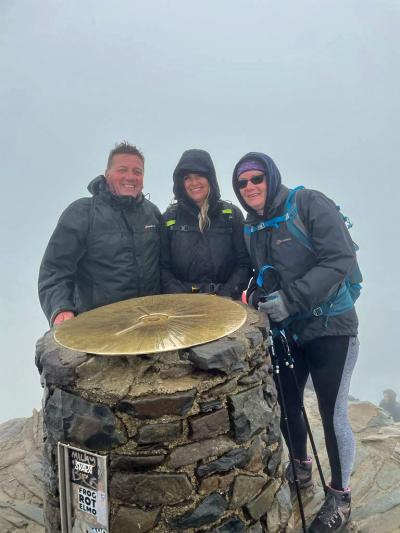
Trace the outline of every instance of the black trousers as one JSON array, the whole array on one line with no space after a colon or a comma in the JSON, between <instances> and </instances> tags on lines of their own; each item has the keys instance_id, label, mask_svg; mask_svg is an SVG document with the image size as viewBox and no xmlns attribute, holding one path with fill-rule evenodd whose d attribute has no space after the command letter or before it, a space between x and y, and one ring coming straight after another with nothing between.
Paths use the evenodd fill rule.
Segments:
<instances>
[{"instance_id":1,"label":"black trousers","mask_svg":"<svg viewBox=\"0 0 400 533\"><path fill-rule=\"evenodd\" d=\"M317 398L324 431L327 452L331 470L331 486L339 491L348 487L355 452L354 439L348 417L347 408L350 379L358 355L358 341L356 337L343 336L320 337L299 347L291 344L291 351L294 362L294 371L280 363L280 376L292 440L294 457L300 460L307 460L307 430L301 408L306 382L310 374L312 378ZM282 360L284 350L280 341L276 339L274 343L277 355ZM281 429L286 442L288 442L287 428L282 416L281 423ZM282 398L278 386L278 400L282 407ZM299 392L294 381L293 371L295 372L299 388Z\"/></svg>"}]
</instances>

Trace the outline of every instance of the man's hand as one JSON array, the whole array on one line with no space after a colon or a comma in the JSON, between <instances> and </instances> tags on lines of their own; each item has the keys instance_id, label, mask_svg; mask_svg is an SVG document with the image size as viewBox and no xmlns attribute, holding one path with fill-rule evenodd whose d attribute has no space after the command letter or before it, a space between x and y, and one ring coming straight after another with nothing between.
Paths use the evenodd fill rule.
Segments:
<instances>
[{"instance_id":1,"label":"man's hand","mask_svg":"<svg viewBox=\"0 0 400 533\"><path fill-rule=\"evenodd\" d=\"M60 324L65 321L74 318L74 313L70 311L63 311L56 315L56 316L53 322L53 325L56 325Z\"/></svg>"},{"instance_id":2,"label":"man's hand","mask_svg":"<svg viewBox=\"0 0 400 533\"><path fill-rule=\"evenodd\" d=\"M279 323L284 321L290 314L287 308L284 300L281 291L275 291L266 297L264 301L260 302L258 306L258 310L265 313L269 315L270 319L274 322Z\"/></svg>"}]
</instances>

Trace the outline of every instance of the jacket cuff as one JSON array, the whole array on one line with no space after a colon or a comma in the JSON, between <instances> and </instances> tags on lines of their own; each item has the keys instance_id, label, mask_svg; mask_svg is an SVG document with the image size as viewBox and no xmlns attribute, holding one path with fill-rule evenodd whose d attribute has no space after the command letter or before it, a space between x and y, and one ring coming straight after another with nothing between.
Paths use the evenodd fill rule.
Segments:
<instances>
[{"instance_id":1,"label":"jacket cuff","mask_svg":"<svg viewBox=\"0 0 400 533\"><path fill-rule=\"evenodd\" d=\"M65 307L59 308L53 312L51 316L49 321L50 327L53 327L54 321L58 314L62 312L71 312L75 314L76 317L76 311L73 307L69 307L67 306Z\"/></svg>"}]
</instances>

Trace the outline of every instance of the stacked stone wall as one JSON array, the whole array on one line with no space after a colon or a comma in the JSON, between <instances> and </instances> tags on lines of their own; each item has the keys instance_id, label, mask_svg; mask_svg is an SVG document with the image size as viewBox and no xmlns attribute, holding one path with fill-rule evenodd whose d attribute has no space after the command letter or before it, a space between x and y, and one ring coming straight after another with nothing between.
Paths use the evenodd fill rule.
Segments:
<instances>
[{"instance_id":1,"label":"stacked stone wall","mask_svg":"<svg viewBox=\"0 0 400 533\"><path fill-rule=\"evenodd\" d=\"M259 316L250 312L247 323L234 334L215 342L185 350L131 357L106 357L74 352L55 344L51 332L38 341L36 360L44 388L45 482L45 511L46 531L56 533L60 532L57 462L57 442L61 441L109 456L110 533L189 531L238 532L273 532L284 531L291 513L289 490L281 478L281 458L282 448L279 430L279 412L269 359L266 355L266 341L256 324Z\"/></svg>"}]
</instances>

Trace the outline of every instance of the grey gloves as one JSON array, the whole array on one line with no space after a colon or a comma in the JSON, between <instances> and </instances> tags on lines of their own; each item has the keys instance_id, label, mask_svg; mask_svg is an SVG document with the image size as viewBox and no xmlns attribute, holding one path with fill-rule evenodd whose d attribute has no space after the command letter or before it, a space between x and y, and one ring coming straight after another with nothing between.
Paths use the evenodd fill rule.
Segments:
<instances>
[{"instance_id":1,"label":"grey gloves","mask_svg":"<svg viewBox=\"0 0 400 533\"><path fill-rule=\"evenodd\" d=\"M288 310L285 302L285 298L281 290L273 292L264 299L267 301L260 302L258 306L258 310L267 314L271 320L277 323L283 322L290 314Z\"/></svg>"}]
</instances>

